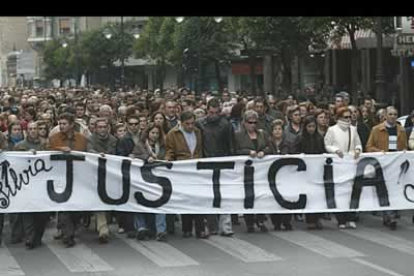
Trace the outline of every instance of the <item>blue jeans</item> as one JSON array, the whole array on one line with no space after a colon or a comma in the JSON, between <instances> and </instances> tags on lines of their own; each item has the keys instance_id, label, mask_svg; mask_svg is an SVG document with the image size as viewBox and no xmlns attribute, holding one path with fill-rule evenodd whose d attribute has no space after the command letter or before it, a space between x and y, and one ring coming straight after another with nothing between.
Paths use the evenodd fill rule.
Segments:
<instances>
[{"instance_id":1,"label":"blue jeans","mask_svg":"<svg viewBox=\"0 0 414 276\"><path fill-rule=\"evenodd\" d=\"M157 233L166 232L166 214L155 214L155 218L156 228Z\"/></svg>"},{"instance_id":2,"label":"blue jeans","mask_svg":"<svg viewBox=\"0 0 414 276\"><path fill-rule=\"evenodd\" d=\"M157 233L166 232L166 214L152 214L136 213L134 216L134 226L135 228L138 232L144 230L149 230L147 223L146 216L148 215L155 216L155 220L156 228Z\"/></svg>"},{"instance_id":3,"label":"blue jeans","mask_svg":"<svg viewBox=\"0 0 414 276\"><path fill-rule=\"evenodd\" d=\"M136 213L135 215L134 213L134 218L133 223L134 221L134 227L138 232L144 230L148 230L145 214L143 213Z\"/></svg>"}]
</instances>

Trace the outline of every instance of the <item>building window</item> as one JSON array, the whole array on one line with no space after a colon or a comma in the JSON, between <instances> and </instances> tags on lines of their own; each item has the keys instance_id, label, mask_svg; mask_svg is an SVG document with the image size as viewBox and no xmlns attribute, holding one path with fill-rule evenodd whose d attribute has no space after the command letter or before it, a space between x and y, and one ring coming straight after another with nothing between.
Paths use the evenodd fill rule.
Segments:
<instances>
[{"instance_id":1,"label":"building window","mask_svg":"<svg viewBox=\"0 0 414 276\"><path fill-rule=\"evenodd\" d=\"M69 34L71 31L70 24L70 20L69 18L65 18L63 19L59 19L59 33L62 34Z\"/></svg>"},{"instance_id":2,"label":"building window","mask_svg":"<svg viewBox=\"0 0 414 276\"><path fill-rule=\"evenodd\" d=\"M36 24L36 29L35 31L36 37L40 37L43 36L44 32L44 21L42 20L36 20L35 26Z\"/></svg>"}]
</instances>

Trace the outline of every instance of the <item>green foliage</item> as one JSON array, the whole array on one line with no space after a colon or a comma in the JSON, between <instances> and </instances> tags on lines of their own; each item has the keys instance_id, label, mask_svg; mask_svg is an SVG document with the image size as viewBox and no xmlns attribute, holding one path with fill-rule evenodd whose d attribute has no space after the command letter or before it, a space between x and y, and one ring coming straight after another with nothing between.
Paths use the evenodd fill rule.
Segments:
<instances>
[{"instance_id":1,"label":"green foliage","mask_svg":"<svg viewBox=\"0 0 414 276\"><path fill-rule=\"evenodd\" d=\"M63 40L55 40L49 42L45 45L44 54L44 62L46 66L44 70L45 75L46 79L50 80L55 79L66 79L71 76L70 71L71 73L70 62L70 52L71 50L69 45L65 48L62 46Z\"/></svg>"}]
</instances>

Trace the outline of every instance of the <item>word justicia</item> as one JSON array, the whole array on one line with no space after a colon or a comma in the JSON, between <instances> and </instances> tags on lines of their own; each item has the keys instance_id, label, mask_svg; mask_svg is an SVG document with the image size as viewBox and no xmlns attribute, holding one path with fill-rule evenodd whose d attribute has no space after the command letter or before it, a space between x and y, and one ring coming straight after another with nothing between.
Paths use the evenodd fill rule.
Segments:
<instances>
[{"instance_id":1,"label":"word justicia","mask_svg":"<svg viewBox=\"0 0 414 276\"><path fill-rule=\"evenodd\" d=\"M38 205L36 211L52 211L54 207L60 206L60 210L86 210L91 207L102 210L113 210L176 213L217 212L232 212L236 213L249 212L288 212L300 209L305 212L322 211L368 210L385 208L407 209L412 208L414 201L414 186L408 182L412 177L409 170L411 153L398 153L380 157L376 156L364 155L353 163L336 161L332 157L322 156L315 157L301 156L272 156L260 161L244 157L229 157L202 159L180 162L145 163L109 155L102 157L90 153L84 154L74 152L70 154L52 153L43 155L19 173L13 167L14 162L29 162L20 156L0 163L2 170L0 188L1 208L8 212L19 211L29 211L21 198L32 198ZM347 185L344 191L342 171L346 171ZM368 176L363 173L369 167L374 170L374 174ZM46 178L35 178L38 173L46 173ZM19 197L24 193L31 193L25 197ZM31 186L30 189L22 189L23 186ZM16 201L10 206L11 198ZM363 192L371 189L374 192Z\"/></svg>"}]
</instances>

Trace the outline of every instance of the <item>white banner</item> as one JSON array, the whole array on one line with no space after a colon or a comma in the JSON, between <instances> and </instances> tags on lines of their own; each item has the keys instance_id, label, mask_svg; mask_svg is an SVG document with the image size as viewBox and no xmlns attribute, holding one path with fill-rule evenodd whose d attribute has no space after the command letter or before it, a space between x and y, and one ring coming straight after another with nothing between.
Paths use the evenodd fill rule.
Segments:
<instances>
[{"instance_id":1,"label":"white banner","mask_svg":"<svg viewBox=\"0 0 414 276\"><path fill-rule=\"evenodd\" d=\"M410 209L414 208L414 152L408 152L364 154L356 161L351 155L341 159L335 155L304 155L268 156L262 159L252 159L246 156L201 159L173 162L165 162L146 165L140 160L108 155L104 158L94 154L79 152L64 154L56 152L39 152L35 155L25 152L2 152L0 156L0 212L10 213L14 212L112 210L138 212L170 213L174 214L189 213L223 214L232 213L301 213Z\"/></svg>"}]
</instances>

